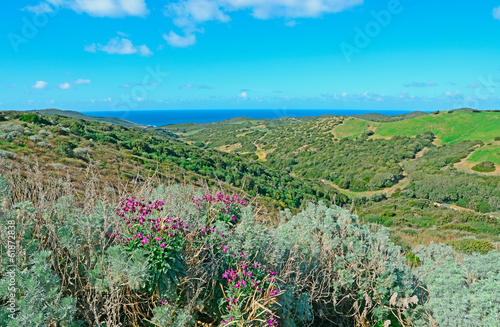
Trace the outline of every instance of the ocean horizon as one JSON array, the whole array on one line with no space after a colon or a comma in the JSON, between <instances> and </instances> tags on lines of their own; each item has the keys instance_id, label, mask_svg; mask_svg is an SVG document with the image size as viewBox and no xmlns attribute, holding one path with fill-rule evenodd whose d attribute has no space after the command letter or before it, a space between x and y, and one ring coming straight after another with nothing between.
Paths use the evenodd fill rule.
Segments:
<instances>
[{"instance_id":1,"label":"ocean horizon","mask_svg":"<svg viewBox=\"0 0 500 327\"><path fill-rule=\"evenodd\" d=\"M154 126L161 126L173 124L194 123L202 124L207 123L216 122L239 117L246 117L256 119L275 119L285 117L295 117L330 115L341 115L345 116L358 115L370 113L377 113L387 115L402 115L413 111L393 110L349 110L305 109L226 109L216 110L202 109L190 110L184 109L182 110L144 110L122 111L86 111L81 113L91 116L98 117L110 117L119 118L139 124Z\"/></svg>"}]
</instances>

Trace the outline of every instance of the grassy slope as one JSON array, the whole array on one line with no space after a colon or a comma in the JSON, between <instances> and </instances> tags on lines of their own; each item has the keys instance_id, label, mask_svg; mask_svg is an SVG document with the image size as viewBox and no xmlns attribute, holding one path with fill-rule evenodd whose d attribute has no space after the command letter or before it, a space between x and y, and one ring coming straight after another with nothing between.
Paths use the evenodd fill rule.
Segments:
<instances>
[{"instance_id":1,"label":"grassy slope","mask_svg":"<svg viewBox=\"0 0 500 327\"><path fill-rule=\"evenodd\" d=\"M390 137L397 135L414 136L431 130L435 135L437 144L454 144L464 140L480 140L484 142L491 142L496 136L500 136L500 112L486 112L476 113L464 111L459 111L449 114L446 112L442 112L436 115L432 114L420 116L405 120L381 123L368 121L354 118L348 120L335 129L335 134L341 137L348 137L352 138L360 135L372 125L375 129L375 133L374 137Z\"/></svg>"},{"instance_id":2,"label":"grassy slope","mask_svg":"<svg viewBox=\"0 0 500 327\"><path fill-rule=\"evenodd\" d=\"M476 113L468 111L456 111L452 113L442 112L436 115L432 114L415 117L410 119L392 122L373 122L360 119L352 118L335 128L334 133L337 137L341 138L345 137L354 138L362 135L364 131L371 129L376 133L371 138L389 138L396 135L414 136L431 130L436 136L436 145L451 144L455 144L464 140L480 140L486 143L467 159L471 162L491 161L500 166L500 145L494 141L495 137L500 136L500 112L486 112Z\"/></svg>"},{"instance_id":3,"label":"grassy slope","mask_svg":"<svg viewBox=\"0 0 500 327\"><path fill-rule=\"evenodd\" d=\"M83 114L79 112L73 111L54 109L45 109L41 110L35 110L35 111L45 115L59 115L65 117L71 118L88 120L114 124L126 127L142 128L146 128L147 126L139 124L134 123L120 118L110 117L96 117Z\"/></svg>"},{"instance_id":4,"label":"grassy slope","mask_svg":"<svg viewBox=\"0 0 500 327\"><path fill-rule=\"evenodd\" d=\"M384 123L380 124L377 129L376 134L382 137L390 137L394 135L401 135L412 136L423 133L426 131L432 131L437 138L436 144L454 144L464 140L480 140L484 142L491 142L496 136L500 136L500 112L484 112L478 113L463 111L450 113L442 112L436 115L432 114L401 121Z\"/></svg>"},{"instance_id":5,"label":"grassy slope","mask_svg":"<svg viewBox=\"0 0 500 327\"><path fill-rule=\"evenodd\" d=\"M468 161L473 162L493 161L496 165L500 165L500 142L495 143L497 144L486 145L476 150L468 159Z\"/></svg>"},{"instance_id":6,"label":"grassy slope","mask_svg":"<svg viewBox=\"0 0 500 327\"><path fill-rule=\"evenodd\" d=\"M369 121L361 119L351 118L344 121L344 123L336 127L333 132L337 138L343 138L347 137L353 139L357 137L362 135L364 131L368 130L371 128L377 128L381 123Z\"/></svg>"}]
</instances>

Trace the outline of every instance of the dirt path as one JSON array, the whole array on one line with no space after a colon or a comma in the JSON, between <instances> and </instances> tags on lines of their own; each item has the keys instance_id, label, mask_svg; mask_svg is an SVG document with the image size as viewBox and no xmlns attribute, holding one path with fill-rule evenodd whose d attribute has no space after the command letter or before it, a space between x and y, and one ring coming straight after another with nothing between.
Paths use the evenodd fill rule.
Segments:
<instances>
[{"instance_id":1,"label":"dirt path","mask_svg":"<svg viewBox=\"0 0 500 327\"><path fill-rule=\"evenodd\" d=\"M263 135L262 137L257 140L253 142L253 144L256 148L256 152L255 152L258 157L259 160L266 161L267 154L271 153L275 150L274 149L268 150L264 150L256 143L259 141L263 139L266 135Z\"/></svg>"},{"instance_id":2,"label":"dirt path","mask_svg":"<svg viewBox=\"0 0 500 327\"><path fill-rule=\"evenodd\" d=\"M229 153L237 149L242 147L242 144L240 143L235 143L237 144L227 145L222 146L215 148L219 151Z\"/></svg>"},{"instance_id":3,"label":"dirt path","mask_svg":"<svg viewBox=\"0 0 500 327\"><path fill-rule=\"evenodd\" d=\"M410 182L408 178L405 176L404 178L400 180L395 184L390 187L379 190L374 191L354 192L347 189L343 189L331 182L326 180L322 180L323 183L331 186L335 188L340 191L340 192L349 196L363 196L370 197L376 194L380 194L384 193L389 196L393 194L396 190L397 188L402 189L408 186Z\"/></svg>"}]
</instances>

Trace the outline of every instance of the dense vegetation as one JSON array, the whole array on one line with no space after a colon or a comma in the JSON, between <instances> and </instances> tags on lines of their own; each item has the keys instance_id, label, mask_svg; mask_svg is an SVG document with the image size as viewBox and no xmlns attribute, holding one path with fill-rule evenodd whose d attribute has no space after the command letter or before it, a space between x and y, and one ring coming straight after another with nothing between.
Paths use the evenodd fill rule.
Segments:
<instances>
[{"instance_id":1,"label":"dense vegetation","mask_svg":"<svg viewBox=\"0 0 500 327\"><path fill-rule=\"evenodd\" d=\"M84 169L90 163L101 166L100 173L108 177L116 174L134 179L134 166L139 166L143 169L149 169L152 173L160 166L163 172L171 171L168 177L179 182L184 174L192 181L207 181L211 186L222 182L228 187L237 188L252 196L261 195L265 202L283 208L287 207L296 208L307 201L323 199L341 204L346 202L347 198L332 187L324 187L318 182L302 180L282 173L278 170L264 165L254 160L244 160L238 156L192 146L158 135L144 133L144 129L137 129L97 122L91 122L59 116L47 119L43 122L21 123L28 114L20 113L10 113L8 117L13 119L0 126L0 130L12 133L13 137L0 139L0 146L5 150L19 156L37 155L36 159L44 164L74 166Z\"/></svg>"},{"instance_id":2,"label":"dense vegetation","mask_svg":"<svg viewBox=\"0 0 500 327\"><path fill-rule=\"evenodd\" d=\"M47 188L40 184L40 171L27 171L27 179L15 172L6 172L0 180L1 221L0 324L4 326L110 326L125 325L148 326L288 326L495 326L500 316L500 253L492 250L485 254L459 255L451 247L434 245L415 249L413 261L409 261L389 239L385 227L374 229L361 225L356 216L336 206L310 204L299 214L283 211L278 226L256 222L252 206L238 196L226 196L191 187L140 185L120 201L121 193L111 197L93 178L87 179L86 202L81 206L75 201L73 189L62 181L54 183ZM15 292L8 291L15 279ZM12 235L12 244L6 241Z\"/></svg>"},{"instance_id":3,"label":"dense vegetation","mask_svg":"<svg viewBox=\"0 0 500 327\"><path fill-rule=\"evenodd\" d=\"M140 129L55 115L15 112L0 113L0 325L5 326L260 326L497 326L500 319L500 221L500 183L495 158L496 113L460 111L403 117L364 117L371 120L332 116L259 120L241 118L213 124L183 124L154 129ZM459 122L470 114L485 119L485 124L458 138L448 128L452 116ZM445 120L444 127L418 128L425 121ZM475 170L459 168L475 155L479 158ZM392 124L400 124L400 134L382 136ZM418 132L410 133L408 125L415 118Z\"/></svg>"}]
</instances>

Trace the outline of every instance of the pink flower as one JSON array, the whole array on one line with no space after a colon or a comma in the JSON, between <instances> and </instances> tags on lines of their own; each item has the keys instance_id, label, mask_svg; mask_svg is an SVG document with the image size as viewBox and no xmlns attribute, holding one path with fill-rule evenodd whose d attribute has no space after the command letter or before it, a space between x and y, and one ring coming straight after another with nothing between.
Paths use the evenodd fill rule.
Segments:
<instances>
[{"instance_id":1,"label":"pink flower","mask_svg":"<svg viewBox=\"0 0 500 327\"><path fill-rule=\"evenodd\" d=\"M148 241L147 237L146 239L145 237L142 241L142 244L145 245Z\"/></svg>"}]
</instances>

